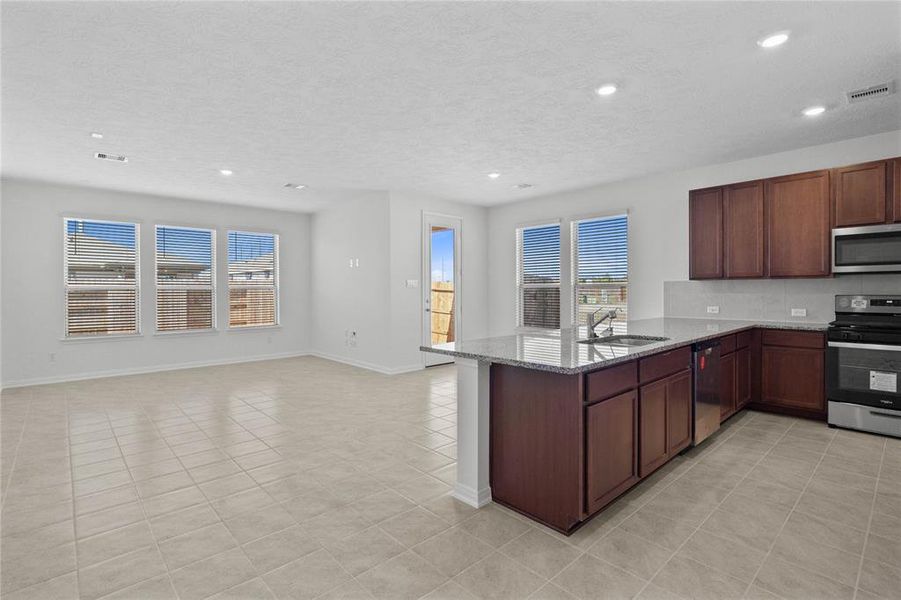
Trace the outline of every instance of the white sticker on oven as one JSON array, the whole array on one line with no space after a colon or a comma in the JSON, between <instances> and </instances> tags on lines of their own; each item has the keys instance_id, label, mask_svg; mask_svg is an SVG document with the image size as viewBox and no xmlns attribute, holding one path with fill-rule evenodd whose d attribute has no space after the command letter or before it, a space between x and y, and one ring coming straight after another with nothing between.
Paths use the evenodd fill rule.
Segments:
<instances>
[{"instance_id":1,"label":"white sticker on oven","mask_svg":"<svg viewBox=\"0 0 901 600\"><path fill-rule=\"evenodd\" d=\"M876 391L895 393L898 393L897 382L897 373L874 371L870 371L870 389Z\"/></svg>"}]
</instances>

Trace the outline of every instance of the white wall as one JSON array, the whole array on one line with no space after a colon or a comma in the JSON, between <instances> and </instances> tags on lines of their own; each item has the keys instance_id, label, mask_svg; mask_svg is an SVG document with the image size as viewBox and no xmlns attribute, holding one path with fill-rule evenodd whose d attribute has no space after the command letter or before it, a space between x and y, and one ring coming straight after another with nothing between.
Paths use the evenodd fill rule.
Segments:
<instances>
[{"instance_id":1,"label":"white wall","mask_svg":"<svg viewBox=\"0 0 901 600\"><path fill-rule=\"evenodd\" d=\"M422 368L423 362L419 347L422 343L422 287L406 288L406 280L422 280L422 215L424 211L462 217L463 223L462 238L464 282L461 322L465 337L482 337L487 332L487 278L486 243L487 209L410 192L367 192L349 200L337 202L312 216L312 269L313 353L391 374ZM355 346L347 337L347 331L357 331Z\"/></svg>"},{"instance_id":2,"label":"white wall","mask_svg":"<svg viewBox=\"0 0 901 600\"><path fill-rule=\"evenodd\" d=\"M390 352L388 275L389 271L389 198L386 192L369 192L350 199L336 202L312 216L312 281L312 350L322 356L380 370L388 369L385 359ZM355 346L346 334L352 331L357 331Z\"/></svg>"},{"instance_id":3,"label":"white wall","mask_svg":"<svg viewBox=\"0 0 901 600\"><path fill-rule=\"evenodd\" d=\"M423 366L421 353L418 349L423 341L423 269L422 260L424 212L460 217L462 221L461 257L462 277L462 301L457 334L460 339L472 339L486 336L488 328L487 247L487 209L412 192L390 192L390 286L392 346L390 360L395 370L410 370ZM416 288L404 287L407 279L420 280L420 286Z\"/></svg>"},{"instance_id":4,"label":"white wall","mask_svg":"<svg viewBox=\"0 0 901 600\"><path fill-rule=\"evenodd\" d=\"M489 330L491 335L509 334L515 327L515 253L514 238L517 225L558 218L563 219L563 249L568 248L569 222L574 218L628 210L630 215L629 245L630 253L630 319L660 317L664 312L663 282L688 278L688 190L699 188L830 167L901 155L901 130L723 164L658 175L542 197L494 208L489 213L488 245L489 253ZM570 275L565 264L562 275L564 290L569 286Z\"/></svg>"},{"instance_id":5,"label":"white wall","mask_svg":"<svg viewBox=\"0 0 901 600\"><path fill-rule=\"evenodd\" d=\"M301 354L309 349L310 288L310 219L307 215L113 191L6 179L2 183L2 309L3 386L224 362ZM74 340L64 340L63 243L62 216L134 221L141 224L141 315L143 336L137 338ZM155 334L153 251L153 226L163 224L217 228L217 312L219 331L210 333ZM230 229L260 230L280 234L280 327L257 330L227 331L226 231Z\"/></svg>"}]
</instances>

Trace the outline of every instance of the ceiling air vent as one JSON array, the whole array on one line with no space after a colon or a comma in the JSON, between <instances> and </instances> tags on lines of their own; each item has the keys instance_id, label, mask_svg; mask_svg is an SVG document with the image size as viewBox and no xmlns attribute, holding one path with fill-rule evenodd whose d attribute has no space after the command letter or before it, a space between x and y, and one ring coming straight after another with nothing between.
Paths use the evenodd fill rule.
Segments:
<instances>
[{"instance_id":1,"label":"ceiling air vent","mask_svg":"<svg viewBox=\"0 0 901 600\"><path fill-rule=\"evenodd\" d=\"M849 103L854 103L890 95L894 92L894 81L885 83L851 91L847 94Z\"/></svg>"},{"instance_id":2,"label":"ceiling air vent","mask_svg":"<svg viewBox=\"0 0 901 600\"><path fill-rule=\"evenodd\" d=\"M124 163L128 162L128 158L123 155L115 155L103 153L95 153L95 158L105 160Z\"/></svg>"}]
</instances>

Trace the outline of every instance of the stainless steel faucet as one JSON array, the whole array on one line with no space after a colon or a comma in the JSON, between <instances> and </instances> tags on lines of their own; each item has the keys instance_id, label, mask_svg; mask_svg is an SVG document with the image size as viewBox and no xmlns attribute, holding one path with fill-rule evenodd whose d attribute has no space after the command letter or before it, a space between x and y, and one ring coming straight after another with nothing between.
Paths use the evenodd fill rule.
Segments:
<instances>
[{"instance_id":1,"label":"stainless steel faucet","mask_svg":"<svg viewBox=\"0 0 901 600\"><path fill-rule=\"evenodd\" d=\"M619 309L615 307L609 310L601 308L587 315L588 339L596 339L600 337L595 331L596 327L606 320L609 321L608 326L601 335L604 336L609 336L613 334L613 330L612 325L613 321L617 316L617 310ZM606 311L599 319L595 320L596 314Z\"/></svg>"}]
</instances>

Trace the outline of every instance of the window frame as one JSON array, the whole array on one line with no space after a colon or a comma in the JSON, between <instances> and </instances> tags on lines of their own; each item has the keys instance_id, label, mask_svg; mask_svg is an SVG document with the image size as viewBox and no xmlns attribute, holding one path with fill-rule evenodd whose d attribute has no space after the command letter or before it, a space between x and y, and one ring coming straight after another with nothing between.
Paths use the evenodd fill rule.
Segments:
<instances>
[{"instance_id":1,"label":"window frame","mask_svg":"<svg viewBox=\"0 0 901 600\"><path fill-rule=\"evenodd\" d=\"M575 217L570 220L570 290L571 300L569 308L571 324L575 327L587 326L587 324L578 322L579 311L578 292L580 285L578 281L579 258L578 253L578 229L580 224L585 222L605 220L620 217L626 217L626 287L625 316L628 321L630 298L629 290L631 278L631 253L630 249L631 231L631 215L629 209L608 211ZM582 284L588 286L599 284Z\"/></svg>"},{"instance_id":2,"label":"window frame","mask_svg":"<svg viewBox=\"0 0 901 600\"><path fill-rule=\"evenodd\" d=\"M154 295L154 335L179 335L218 332L218 328L217 265L217 231L215 227L203 227L154 223L153 253L154 267L153 275ZM211 232L211 281L210 286L211 294L211 327L173 330L159 330L159 292L161 288L158 278L158 252L157 245L159 228L182 229L196 231ZM198 289L199 286L162 286L166 289Z\"/></svg>"},{"instance_id":3,"label":"window frame","mask_svg":"<svg viewBox=\"0 0 901 600\"><path fill-rule=\"evenodd\" d=\"M234 228L230 228L226 230L225 243L225 265L227 325L226 329L233 332L246 331L251 331L268 328L281 328L280 275L280 233L273 231L266 231ZM230 237L232 233L241 234L273 236L273 273L274 323L242 325L231 325L231 293L232 285L229 271Z\"/></svg>"},{"instance_id":4,"label":"window frame","mask_svg":"<svg viewBox=\"0 0 901 600\"><path fill-rule=\"evenodd\" d=\"M516 224L514 234L514 251L515 267L514 271L515 293L514 327L516 331L525 332L545 332L550 330L559 329L562 324L563 286L563 224L561 219L552 219ZM560 278L556 284L527 284L522 282L523 268L523 231L530 229L534 229L558 226L560 238L559 252L561 256L559 260ZM554 289L556 288L560 290L561 313L558 317L558 328L550 327L528 326L524 324L523 314L525 306L523 299L523 294L526 289Z\"/></svg>"},{"instance_id":5,"label":"window frame","mask_svg":"<svg viewBox=\"0 0 901 600\"><path fill-rule=\"evenodd\" d=\"M63 266L62 272L63 288L63 312L64 320L62 341L105 340L142 337L143 333L141 304L143 300L141 292L141 230L142 222L136 219L130 220L119 220L115 218L105 218L85 217L63 214L61 218L62 224L62 244ZM104 223L118 225L130 225L134 227L135 235L135 276L133 285L83 285L70 286L76 289L119 290L126 290L135 289L135 331L125 333L119 332L113 333L71 334L69 330L69 293L70 289L69 272L68 224L73 221L81 222Z\"/></svg>"}]
</instances>

